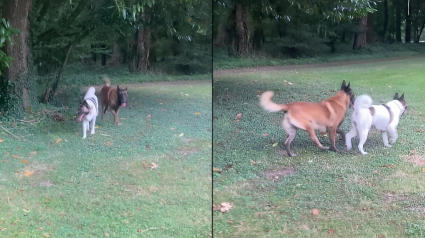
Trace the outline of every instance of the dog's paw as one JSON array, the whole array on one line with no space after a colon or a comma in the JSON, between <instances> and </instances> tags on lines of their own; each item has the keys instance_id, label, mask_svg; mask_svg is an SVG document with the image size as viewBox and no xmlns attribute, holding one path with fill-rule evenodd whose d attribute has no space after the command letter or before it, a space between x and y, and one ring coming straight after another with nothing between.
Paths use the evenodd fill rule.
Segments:
<instances>
[{"instance_id":1,"label":"dog's paw","mask_svg":"<svg viewBox=\"0 0 425 238\"><path fill-rule=\"evenodd\" d=\"M388 144L384 146L388 147L392 147L392 145Z\"/></svg>"},{"instance_id":2,"label":"dog's paw","mask_svg":"<svg viewBox=\"0 0 425 238\"><path fill-rule=\"evenodd\" d=\"M362 152L361 150L361 154L364 155L368 154L368 153L364 151Z\"/></svg>"}]
</instances>

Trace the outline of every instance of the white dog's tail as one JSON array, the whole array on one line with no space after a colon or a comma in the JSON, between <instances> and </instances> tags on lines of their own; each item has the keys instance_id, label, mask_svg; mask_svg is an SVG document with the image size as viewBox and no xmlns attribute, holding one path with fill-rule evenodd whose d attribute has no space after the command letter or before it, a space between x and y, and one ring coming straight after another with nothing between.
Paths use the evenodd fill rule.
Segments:
<instances>
[{"instance_id":1,"label":"white dog's tail","mask_svg":"<svg viewBox=\"0 0 425 238\"><path fill-rule=\"evenodd\" d=\"M104 76L105 87L106 86L110 86L111 85L110 80L107 76Z\"/></svg>"},{"instance_id":2,"label":"white dog's tail","mask_svg":"<svg viewBox=\"0 0 425 238\"><path fill-rule=\"evenodd\" d=\"M267 91L263 93L260 98L260 104L263 109L269 112L276 112L284 110L282 111L287 111L288 108L286 104L278 104L274 103L271 99L273 97L274 93L271 91Z\"/></svg>"},{"instance_id":3,"label":"white dog's tail","mask_svg":"<svg viewBox=\"0 0 425 238\"><path fill-rule=\"evenodd\" d=\"M366 95L361 95L357 97L356 97L353 108L354 107L356 109L368 108L372 107L372 98L368 95L364 94Z\"/></svg>"}]
</instances>

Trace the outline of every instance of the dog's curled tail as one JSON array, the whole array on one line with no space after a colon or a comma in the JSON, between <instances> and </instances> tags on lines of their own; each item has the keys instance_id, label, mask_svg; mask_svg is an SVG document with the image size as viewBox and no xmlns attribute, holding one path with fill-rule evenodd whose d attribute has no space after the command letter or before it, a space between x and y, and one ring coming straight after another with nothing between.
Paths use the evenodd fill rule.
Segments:
<instances>
[{"instance_id":1,"label":"dog's curled tail","mask_svg":"<svg viewBox=\"0 0 425 238\"><path fill-rule=\"evenodd\" d=\"M107 76L104 76L105 87L106 86L110 86L111 85L110 80Z\"/></svg>"},{"instance_id":2,"label":"dog's curled tail","mask_svg":"<svg viewBox=\"0 0 425 238\"><path fill-rule=\"evenodd\" d=\"M263 93L260 98L260 104L263 109L269 112L287 111L288 108L286 104L280 104L280 105L273 102L271 99L273 97L274 93L271 91L267 91Z\"/></svg>"},{"instance_id":3,"label":"dog's curled tail","mask_svg":"<svg viewBox=\"0 0 425 238\"><path fill-rule=\"evenodd\" d=\"M354 106L355 109L368 108L372 107L372 98L368 95L364 94L359 96L355 99Z\"/></svg>"}]
</instances>

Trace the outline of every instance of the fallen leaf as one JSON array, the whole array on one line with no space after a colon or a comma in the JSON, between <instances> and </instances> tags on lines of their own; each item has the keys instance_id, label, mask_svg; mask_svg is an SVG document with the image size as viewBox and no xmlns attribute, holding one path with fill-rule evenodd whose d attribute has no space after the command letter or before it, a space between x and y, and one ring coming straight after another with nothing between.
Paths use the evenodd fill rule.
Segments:
<instances>
[{"instance_id":1,"label":"fallen leaf","mask_svg":"<svg viewBox=\"0 0 425 238\"><path fill-rule=\"evenodd\" d=\"M25 175L26 177L30 176L35 172L33 171L27 171L24 173L24 177Z\"/></svg>"},{"instance_id":2,"label":"fallen leaf","mask_svg":"<svg viewBox=\"0 0 425 238\"><path fill-rule=\"evenodd\" d=\"M113 141L109 141L106 143L106 147L107 145L108 147L112 145L113 143Z\"/></svg>"},{"instance_id":3,"label":"fallen leaf","mask_svg":"<svg viewBox=\"0 0 425 238\"><path fill-rule=\"evenodd\" d=\"M392 165L384 165L382 166L380 167L392 168L396 168Z\"/></svg>"},{"instance_id":4,"label":"fallen leaf","mask_svg":"<svg viewBox=\"0 0 425 238\"><path fill-rule=\"evenodd\" d=\"M242 115L242 113L238 113L235 118L234 120L237 122L238 122Z\"/></svg>"},{"instance_id":5,"label":"fallen leaf","mask_svg":"<svg viewBox=\"0 0 425 238\"><path fill-rule=\"evenodd\" d=\"M52 223L48 222L47 221L47 225L50 225Z\"/></svg>"},{"instance_id":6,"label":"fallen leaf","mask_svg":"<svg viewBox=\"0 0 425 238\"><path fill-rule=\"evenodd\" d=\"M250 162L254 165L256 165L260 163L261 162L257 162L252 160Z\"/></svg>"},{"instance_id":7,"label":"fallen leaf","mask_svg":"<svg viewBox=\"0 0 425 238\"><path fill-rule=\"evenodd\" d=\"M31 211L24 209L21 210L27 213L29 213Z\"/></svg>"},{"instance_id":8,"label":"fallen leaf","mask_svg":"<svg viewBox=\"0 0 425 238\"><path fill-rule=\"evenodd\" d=\"M263 134L261 135L263 136L269 136L269 134L265 133Z\"/></svg>"},{"instance_id":9,"label":"fallen leaf","mask_svg":"<svg viewBox=\"0 0 425 238\"><path fill-rule=\"evenodd\" d=\"M146 118L146 119L150 119L151 117L150 113Z\"/></svg>"},{"instance_id":10,"label":"fallen leaf","mask_svg":"<svg viewBox=\"0 0 425 238\"><path fill-rule=\"evenodd\" d=\"M105 233L103 234L107 237L111 236L107 233Z\"/></svg>"},{"instance_id":11,"label":"fallen leaf","mask_svg":"<svg viewBox=\"0 0 425 238\"><path fill-rule=\"evenodd\" d=\"M140 229L136 230L140 233L142 230Z\"/></svg>"},{"instance_id":12,"label":"fallen leaf","mask_svg":"<svg viewBox=\"0 0 425 238\"><path fill-rule=\"evenodd\" d=\"M423 172L425 172L425 168L422 168Z\"/></svg>"},{"instance_id":13,"label":"fallen leaf","mask_svg":"<svg viewBox=\"0 0 425 238\"><path fill-rule=\"evenodd\" d=\"M62 142L62 139L57 139L56 143L58 143Z\"/></svg>"},{"instance_id":14,"label":"fallen leaf","mask_svg":"<svg viewBox=\"0 0 425 238\"><path fill-rule=\"evenodd\" d=\"M127 118L120 118L120 120L125 120Z\"/></svg>"},{"instance_id":15,"label":"fallen leaf","mask_svg":"<svg viewBox=\"0 0 425 238\"><path fill-rule=\"evenodd\" d=\"M4 142L4 140L0 139L0 143Z\"/></svg>"},{"instance_id":16,"label":"fallen leaf","mask_svg":"<svg viewBox=\"0 0 425 238\"><path fill-rule=\"evenodd\" d=\"M44 229L43 227L39 227L38 230L40 230L40 231Z\"/></svg>"},{"instance_id":17,"label":"fallen leaf","mask_svg":"<svg viewBox=\"0 0 425 238\"><path fill-rule=\"evenodd\" d=\"M19 220L15 220L11 225L12 226L16 225Z\"/></svg>"},{"instance_id":18,"label":"fallen leaf","mask_svg":"<svg viewBox=\"0 0 425 238\"><path fill-rule=\"evenodd\" d=\"M8 162L8 160L2 160L2 162Z\"/></svg>"},{"instance_id":19,"label":"fallen leaf","mask_svg":"<svg viewBox=\"0 0 425 238\"><path fill-rule=\"evenodd\" d=\"M28 154L30 155L36 155L37 153L37 151L33 151Z\"/></svg>"},{"instance_id":20,"label":"fallen leaf","mask_svg":"<svg viewBox=\"0 0 425 238\"><path fill-rule=\"evenodd\" d=\"M44 233L42 236L49 238L51 236L47 233Z\"/></svg>"},{"instance_id":21,"label":"fallen leaf","mask_svg":"<svg viewBox=\"0 0 425 238\"><path fill-rule=\"evenodd\" d=\"M336 230L334 229L330 229L326 232L329 234L333 234L336 233Z\"/></svg>"},{"instance_id":22,"label":"fallen leaf","mask_svg":"<svg viewBox=\"0 0 425 238\"><path fill-rule=\"evenodd\" d=\"M0 228L0 232L1 231L7 230L7 228ZM1 113L0 112L0 114L1 114Z\"/></svg>"},{"instance_id":23,"label":"fallen leaf","mask_svg":"<svg viewBox=\"0 0 425 238\"><path fill-rule=\"evenodd\" d=\"M413 155L417 154L417 150L415 149L409 152L410 157L412 155Z\"/></svg>"},{"instance_id":24,"label":"fallen leaf","mask_svg":"<svg viewBox=\"0 0 425 238\"><path fill-rule=\"evenodd\" d=\"M179 137L183 137L184 133L181 133L179 136Z\"/></svg>"},{"instance_id":25,"label":"fallen leaf","mask_svg":"<svg viewBox=\"0 0 425 238\"><path fill-rule=\"evenodd\" d=\"M6 152L6 155L10 155L10 152Z\"/></svg>"},{"instance_id":26,"label":"fallen leaf","mask_svg":"<svg viewBox=\"0 0 425 238\"><path fill-rule=\"evenodd\" d=\"M201 113L200 112L196 112L193 114L197 115L201 115Z\"/></svg>"},{"instance_id":27,"label":"fallen leaf","mask_svg":"<svg viewBox=\"0 0 425 238\"><path fill-rule=\"evenodd\" d=\"M277 142L273 144L272 147L275 147L279 144Z\"/></svg>"},{"instance_id":28,"label":"fallen leaf","mask_svg":"<svg viewBox=\"0 0 425 238\"><path fill-rule=\"evenodd\" d=\"M217 209L221 212L224 213L232 209L233 207L230 203L226 202L223 202L219 205L217 206L220 206L215 208Z\"/></svg>"},{"instance_id":29,"label":"fallen leaf","mask_svg":"<svg viewBox=\"0 0 425 238\"><path fill-rule=\"evenodd\" d=\"M98 129L99 127L100 126L95 126L95 129Z\"/></svg>"},{"instance_id":30,"label":"fallen leaf","mask_svg":"<svg viewBox=\"0 0 425 238\"><path fill-rule=\"evenodd\" d=\"M16 155L12 155L12 157L22 159L24 158L21 156Z\"/></svg>"},{"instance_id":31,"label":"fallen leaf","mask_svg":"<svg viewBox=\"0 0 425 238\"><path fill-rule=\"evenodd\" d=\"M213 172L218 172L218 173L222 172L222 169L217 168L213 168Z\"/></svg>"},{"instance_id":32,"label":"fallen leaf","mask_svg":"<svg viewBox=\"0 0 425 238\"><path fill-rule=\"evenodd\" d=\"M230 220L227 221L227 222L232 225L234 225L234 222Z\"/></svg>"},{"instance_id":33,"label":"fallen leaf","mask_svg":"<svg viewBox=\"0 0 425 238\"><path fill-rule=\"evenodd\" d=\"M22 160L22 162L27 164L29 162L26 160Z\"/></svg>"},{"instance_id":34,"label":"fallen leaf","mask_svg":"<svg viewBox=\"0 0 425 238\"><path fill-rule=\"evenodd\" d=\"M151 163L151 168L152 170L157 168L159 166L155 163Z\"/></svg>"},{"instance_id":35,"label":"fallen leaf","mask_svg":"<svg viewBox=\"0 0 425 238\"><path fill-rule=\"evenodd\" d=\"M319 210L317 209L313 209L312 212L313 215L317 216L319 214Z\"/></svg>"}]
</instances>

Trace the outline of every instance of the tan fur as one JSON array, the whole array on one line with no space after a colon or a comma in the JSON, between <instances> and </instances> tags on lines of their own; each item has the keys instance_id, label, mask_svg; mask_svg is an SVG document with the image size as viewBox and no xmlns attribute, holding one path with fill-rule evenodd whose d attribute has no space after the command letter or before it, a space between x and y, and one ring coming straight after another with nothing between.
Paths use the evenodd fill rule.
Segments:
<instances>
[{"instance_id":1,"label":"tan fur","mask_svg":"<svg viewBox=\"0 0 425 238\"><path fill-rule=\"evenodd\" d=\"M111 87L107 85L110 85L110 81L108 77L104 77L105 86L101 89L100 94L101 98L102 110L102 120L107 109L109 108L114 117L114 124L117 125L121 125L118 115L119 109L121 105L119 105L118 101L117 92L117 88Z\"/></svg>"},{"instance_id":2,"label":"tan fur","mask_svg":"<svg viewBox=\"0 0 425 238\"><path fill-rule=\"evenodd\" d=\"M265 92L260 99L260 105L266 110L272 112L281 110L286 112L284 116L283 126L287 134L288 139L285 142L288 154L291 156L296 156L290 152L289 146L296 133L296 128L302 129L308 132L313 141L317 144L319 148L326 150L329 148L322 146L315 134L314 130L318 130L324 132L328 131L332 145L335 151L338 151L335 145L335 139L338 128L344 118L350 102L350 97L343 89L335 95L319 103L301 102L294 102L286 104L277 104L271 101L271 97L273 96L273 92ZM338 133L343 133L340 129Z\"/></svg>"}]
</instances>

